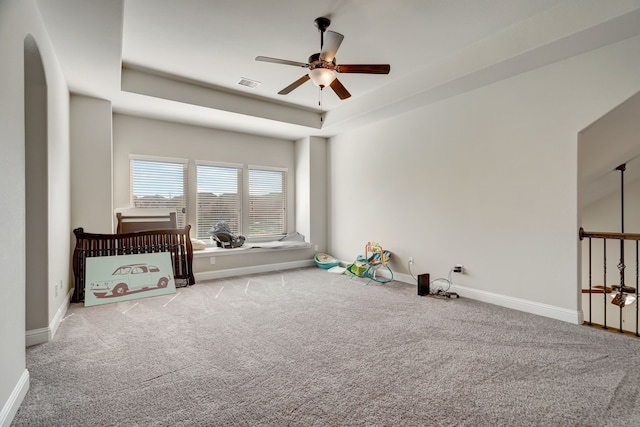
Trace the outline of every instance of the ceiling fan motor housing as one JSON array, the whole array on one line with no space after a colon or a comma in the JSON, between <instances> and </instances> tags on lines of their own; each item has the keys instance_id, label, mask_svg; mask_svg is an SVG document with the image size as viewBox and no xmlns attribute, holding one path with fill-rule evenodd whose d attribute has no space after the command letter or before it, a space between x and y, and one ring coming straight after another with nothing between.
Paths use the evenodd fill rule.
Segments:
<instances>
[{"instance_id":1,"label":"ceiling fan motor housing","mask_svg":"<svg viewBox=\"0 0 640 427\"><path fill-rule=\"evenodd\" d=\"M320 53L315 53L308 58L309 68L311 70L318 68L325 68L333 70L335 69L336 62L334 57L333 62L324 61L320 59Z\"/></svg>"},{"instance_id":2,"label":"ceiling fan motor housing","mask_svg":"<svg viewBox=\"0 0 640 427\"><path fill-rule=\"evenodd\" d=\"M320 32L325 32L326 30L329 26L331 22L328 18L324 17L319 17L314 20L315 27L316 26Z\"/></svg>"}]
</instances>

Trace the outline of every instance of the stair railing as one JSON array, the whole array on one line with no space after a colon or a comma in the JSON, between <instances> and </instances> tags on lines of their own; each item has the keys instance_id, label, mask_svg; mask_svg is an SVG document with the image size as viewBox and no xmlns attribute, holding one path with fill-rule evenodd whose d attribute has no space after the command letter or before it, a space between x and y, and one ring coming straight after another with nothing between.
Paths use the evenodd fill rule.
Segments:
<instances>
[{"instance_id":1,"label":"stair railing","mask_svg":"<svg viewBox=\"0 0 640 427\"><path fill-rule=\"evenodd\" d=\"M592 326L592 298L593 294L604 293L604 315L603 328L608 330L607 323L607 295L611 294L613 298L611 302L619 307L619 331L624 333L623 326L623 310L627 303L629 295L635 297L635 335L640 337L639 330L639 304L638 297L640 264L639 263L639 248L640 234L634 233L596 232L589 232L580 227L579 234L580 240L588 239L588 290L582 289L589 293L589 317L588 324ZM617 285L607 286L607 241L619 241L620 245L620 251L619 262L617 266L619 273L619 282ZM592 239L598 239L602 240L603 250L603 285L593 285L592 256ZM625 266L624 243L626 240L635 241L635 287L628 286L625 280Z\"/></svg>"}]
</instances>

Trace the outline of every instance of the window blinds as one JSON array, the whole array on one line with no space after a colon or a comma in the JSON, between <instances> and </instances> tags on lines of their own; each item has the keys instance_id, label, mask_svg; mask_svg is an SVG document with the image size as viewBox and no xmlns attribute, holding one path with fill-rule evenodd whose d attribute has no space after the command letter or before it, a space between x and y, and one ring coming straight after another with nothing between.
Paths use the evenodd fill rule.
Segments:
<instances>
[{"instance_id":1,"label":"window blinds","mask_svg":"<svg viewBox=\"0 0 640 427\"><path fill-rule=\"evenodd\" d=\"M250 166L248 171L249 179L249 237L270 237L281 236L285 234L287 229L286 214L286 183L287 175L286 170L269 169Z\"/></svg>"},{"instance_id":2,"label":"window blinds","mask_svg":"<svg viewBox=\"0 0 640 427\"><path fill-rule=\"evenodd\" d=\"M199 238L206 238L210 236L208 232L214 225L221 221L225 221L233 233L241 235L242 223L242 166L224 166L196 163L197 173L197 233Z\"/></svg>"},{"instance_id":3,"label":"window blinds","mask_svg":"<svg viewBox=\"0 0 640 427\"><path fill-rule=\"evenodd\" d=\"M187 193L186 189L187 177L187 161L180 160L172 161L156 160L134 157L130 157L130 188L131 206L141 208L167 208L177 211L177 226L181 228L186 226Z\"/></svg>"}]
</instances>

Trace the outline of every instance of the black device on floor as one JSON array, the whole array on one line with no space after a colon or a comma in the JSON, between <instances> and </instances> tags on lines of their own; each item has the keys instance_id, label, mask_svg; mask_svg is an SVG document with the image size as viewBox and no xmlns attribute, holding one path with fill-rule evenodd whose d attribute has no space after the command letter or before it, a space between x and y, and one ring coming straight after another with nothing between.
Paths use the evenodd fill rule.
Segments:
<instances>
[{"instance_id":1,"label":"black device on floor","mask_svg":"<svg viewBox=\"0 0 640 427\"><path fill-rule=\"evenodd\" d=\"M418 275L418 295L422 296L429 295L430 293L430 277L428 273L424 274L422 274Z\"/></svg>"}]
</instances>

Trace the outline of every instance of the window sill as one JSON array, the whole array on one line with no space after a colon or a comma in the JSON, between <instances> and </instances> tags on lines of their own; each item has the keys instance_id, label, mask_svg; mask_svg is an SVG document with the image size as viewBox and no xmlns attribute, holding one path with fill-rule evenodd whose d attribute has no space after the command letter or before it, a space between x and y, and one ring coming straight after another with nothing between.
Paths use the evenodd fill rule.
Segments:
<instances>
[{"instance_id":1,"label":"window sill","mask_svg":"<svg viewBox=\"0 0 640 427\"><path fill-rule=\"evenodd\" d=\"M194 250L193 253L194 259L206 257L217 256L233 255L252 254L266 252L300 250L310 249L312 246L310 243L300 242L302 244L298 244L291 246L284 246L262 247L261 245L271 244L276 242L254 242L250 243L245 243L242 247L225 249L218 247L208 247L202 250Z\"/></svg>"}]
</instances>

